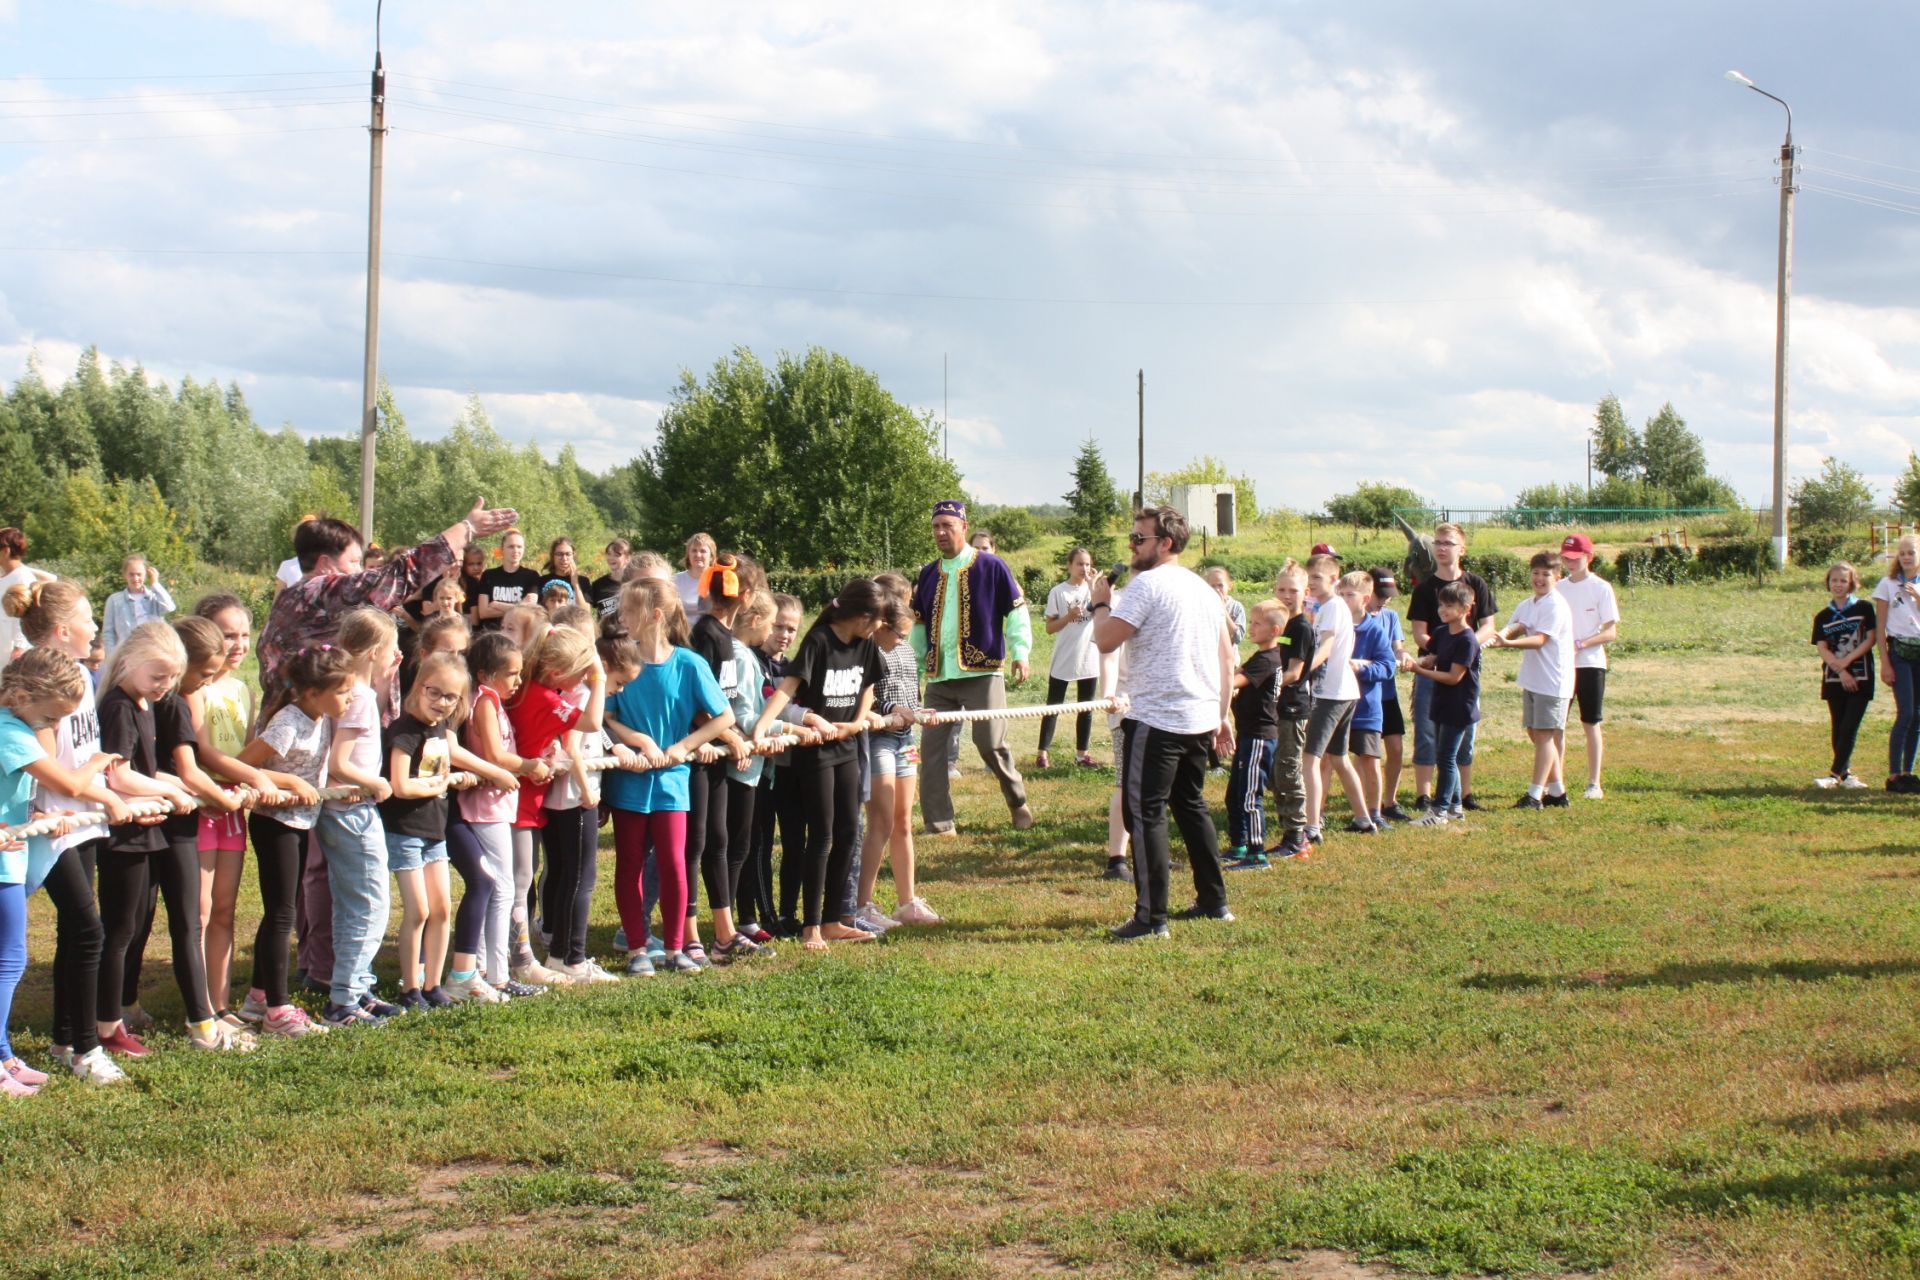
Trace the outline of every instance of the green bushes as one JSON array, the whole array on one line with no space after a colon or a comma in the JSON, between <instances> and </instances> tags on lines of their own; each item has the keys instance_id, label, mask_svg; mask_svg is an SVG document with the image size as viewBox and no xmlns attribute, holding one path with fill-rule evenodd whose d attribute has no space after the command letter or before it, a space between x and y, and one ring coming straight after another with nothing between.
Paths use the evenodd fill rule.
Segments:
<instances>
[{"instance_id":1,"label":"green bushes","mask_svg":"<svg viewBox=\"0 0 1920 1280\"><path fill-rule=\"evenodd\" d=\"M1531 576L1528 562L1513 554L1498 551L1470 553L1462 558L1462 564L1465 569L1478 575L1496 591L1528 590L1531 586Z\"/></svg>"},{"instance_id":2,"label":"green bushes","mask_svg":"<svg viewBox=\"0 0 1920 1280\"><path fill-rule=\"evenodd\" d=\"M1636 546L1623 549L1617 556L1614 581L1620 586L1635 586L1652 584L1675 585L1688 579L1693 557L1685 548L1674 546Z\"/></svg>"}]
</instances>

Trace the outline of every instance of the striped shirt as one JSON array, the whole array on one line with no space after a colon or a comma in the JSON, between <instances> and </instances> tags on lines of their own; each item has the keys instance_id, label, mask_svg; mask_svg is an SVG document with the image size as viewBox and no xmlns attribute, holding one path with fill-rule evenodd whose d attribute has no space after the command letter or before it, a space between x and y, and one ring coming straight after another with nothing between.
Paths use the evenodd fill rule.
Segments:
<instances>
[{"instance_id":1,"label":"striped shirt","mask_svg":"<svg viewBox=\"0 0 1920 1280\"><path fill-rule=\"evenodd\" d=\"M880 653L883 675L876 688L874 709L884 713L896 708L916 711L920 708L918 674L918 663L912 648L904 639Z\"/></svg>"}]
</instances>

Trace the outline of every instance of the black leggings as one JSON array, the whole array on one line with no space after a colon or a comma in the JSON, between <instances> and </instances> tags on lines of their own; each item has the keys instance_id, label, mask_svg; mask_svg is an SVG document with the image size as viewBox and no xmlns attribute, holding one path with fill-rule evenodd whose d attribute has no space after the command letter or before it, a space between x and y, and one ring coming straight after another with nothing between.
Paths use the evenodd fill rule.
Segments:
<instances>
[{"instance_id":1,"label":"black leggings","mask_svg":"<svg viewBox=\"0 0 1920 1280\"><path fill-rule=\"evenodd\" d=\"M846 886L859 815L859 761L851 757L839 763L823 765L807 761L795 771L807 820L804 927L819 927L827 917L837 922L848 913Z\"/></svg>"},{"instance_id":2,"label":"black leggings","mask_svg":"<svg viewBox=\"0 0 1920 1280\"><path fill-rule=\"evenodd\" d=\"M77 1056L98 1047L95 1007L105 932L97 909L93 887L96 860L107 844L104 837L69 847L58 859L45 881L46 894L56 909L56 937L53 967L53 1001L52 1044L71 1047Z\"/></svg>"},{"instance_id":3,"label":"black leggings","mask_svg":"<svg viewBox=\"0 0 1920 1280\"><path fill-rule=\"evenodd\" d=\"M248 827L255 855L262 905L262 917L254 939L252 987L262 991L269 1009L288 1004L289 944L295 918L295 910L310 830L288 826L263 813L255 812L249 816Z\"/></svg>"},{"instance_id":4,"label":"black leggings","mask_svg":"<svg viewBox=\"0 0 1920 1280\"><path fill-rule=\"evenodd\" d=\"M597 868L598 809L585 806L573 809L547 810L542 842L546 866L542 887L542 922L551 935L548 955L575 966L586 960L587 927Z\"/></svg>"},{"instance_id":5,"label":"black leggings","mask_svg":"<svg viewBox=\"0 0 1920 1280\"><path fill-rule=\"evenodd\" d=\"M1092 725L1092 712L1076 713L1075 724L1076 747L1078 752L1085 753L1089 751ZM1040 726L1038 750L1044 752L1049 750L1059 716L1043 716ZM1064 703L1068 680L1049 677L1046 701L1050 706ZM1076 701L1089 701L1094 697L1097 681L1094 677L1076 680Z\"/></svg>"},{"instance_id":6,"label":"black leggings","mask_svg":"<svg viewBox=\"0 0 1920 1280\"><path fill-rule=\"evenodd\" d=\"M129 1008L139 1004L139 992L143 971L144 954L159 904L159 887L157 881L150 878L139 925L129 944L125 961L121 1000L123 1007Z\"/></svg>"},{"instance_id":7,"label":"black leggings","mask_svg":"<svg viewBox=\"0 0 1920 1280\"><path fill-rule=\"evenodd\" d=\"M1840 696L1829 699L1827 703L1831 721L1832 764L1831 773L1835 778L1844 778L1850 772L1850 762L1858 732L1864 716L1871 705L1873 690L1870 684L1864 684L1860 689L1850 694L1841 691Z\"/></svg>"},{"instance_id":8,"label":"black leggings","mask_svg":"<svg viewBox=\"0 0 1920 1280\"><path fill-rule=\"evenodd\" d=\"M728 818L725 782L730 767L727 761L719 761L711 764L692 766L690 782L690 804L685 855L686 878L688 887L687 916L691 919L697 915L696 875L705 881L710 909L732 909L731 883L728 873Z\"/></svg>"},{"instance_id":9,"label":"black leggings","mask_svg":"<svg viewBox=\"0 0 1920 1280\"><path fill-rule=\"evenodd\" d=\"M96 987L96 1017L107 1024L119 1019L126 972L127 953L144 919L150 884L157 883L167 909L174 975L190 1022L206 1021L214 1016L207 995L199 913L199 869L197 843L194 837L168 837L165 849L149 853L105 850L98 857L100 914L106 935Z\"/></svg>"},{"instance_id":10,"label":"black leggings","mask_svg":"<svg viewBox=\"0 0 1920 1280\"><path fill-rule=\"evenodd\" d=\"M736 909L736 918L742 909L751 909L754 904L751 896L743 897L743 873L751 860L756 833L754 818L758 786L730 777L725 782L725 792L729 843L727 853L727 886L730 905Z\"/></svg>"},{"instance_id":11,"label":"black leggings","mask_svg":"<svg viewBox=\"0 0 1920 1280\"><path fill-rule=\"evenodd\" d=\"M779 831L781 854L778 878L780 920L797 919L805 874L807 823L796 767L784 763L778 771L773 792L773 808Z\"/></svg>"},{"instance_id":12,"label":"black leggings","mask_svg":"<svg viewBox=\"0 0 1920 1280\"><path fill-rule=\"evenodd\" d=\"M454 915L452 930L452 953L479 955L486 917L495 893L502 892L485 870L483 848L467 822L450 818L445 830L449 860L463 882L463 893ZM511 884L504 891L511 894Z\"/></svg>"}]
</instances>

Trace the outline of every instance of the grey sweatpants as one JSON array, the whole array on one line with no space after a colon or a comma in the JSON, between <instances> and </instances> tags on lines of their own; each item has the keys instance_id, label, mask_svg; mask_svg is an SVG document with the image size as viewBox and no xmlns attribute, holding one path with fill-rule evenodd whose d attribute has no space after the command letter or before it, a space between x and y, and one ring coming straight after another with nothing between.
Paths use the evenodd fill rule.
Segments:
<instances>
[{"instance_id":1,"label":"grey sweatpants","mask_svg":"<svg viewBox=\"0 0 1920 1280\"><path fill-rule=\"evenodd\" d=\"M943 733L930 732L922 736L924 755L921 772L921 809L927 830L936 833L952 831L955 822L947 767L953 740ZM1024 784L1007 743L1007 723L1003 718L971 722L973 741L984 763L998 780L1010 812L1027 804ZM998 709L1006 707L1004 680L998 675L984 675L928 683L923 700L925 708L932 711Z\"/></svg>"}]
</instances>

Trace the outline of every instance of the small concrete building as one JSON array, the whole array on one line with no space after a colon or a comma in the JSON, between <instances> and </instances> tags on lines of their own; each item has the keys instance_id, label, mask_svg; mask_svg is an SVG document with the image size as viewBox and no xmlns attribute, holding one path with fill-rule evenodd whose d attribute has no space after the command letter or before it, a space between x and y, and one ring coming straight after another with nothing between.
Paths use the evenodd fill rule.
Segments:
<instances>
[{"instance_id":1,"label":"small concrete building","mask_svg":"<svg viewBox=\"0 0 1920 1280\"><path fill-rule=\"evenodd\" d=\"M1204 533L1213 536L1233 536L1236 532L1236 486L1230 483L1177 485L1172 489L1171 504L1187 519L1190 533L1197 535Z\"/></svg>"}]
</instances>

